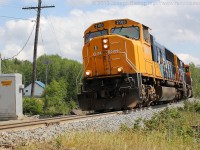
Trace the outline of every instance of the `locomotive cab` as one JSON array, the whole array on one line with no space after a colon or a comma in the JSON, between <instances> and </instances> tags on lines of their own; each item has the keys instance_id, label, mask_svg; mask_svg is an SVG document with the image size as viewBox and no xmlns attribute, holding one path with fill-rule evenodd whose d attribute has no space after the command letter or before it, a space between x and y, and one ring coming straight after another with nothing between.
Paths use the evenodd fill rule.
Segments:
<instances>
[{"instance_id":1,"label":"locomotive cab","mask_svg":"<svg viewBox=\"0 0 200 150\"><path fill-rule=\"evenodd\" d=\"M158 64L154 64L152 56L151 44L149 31L148 27L134 21L127 19L121 20L111 20L94 24L85 31L84 38L85 46L84 44L82 55L83 53L84 73L84 77L87 78L104 76L119 75L124 74L122 73L128 74L132 74L141 73L148 76L154 74L153 66L155 65L157 69L156 68L156 76L162 77L159 68Z\"/></svg>"}]
</instances>

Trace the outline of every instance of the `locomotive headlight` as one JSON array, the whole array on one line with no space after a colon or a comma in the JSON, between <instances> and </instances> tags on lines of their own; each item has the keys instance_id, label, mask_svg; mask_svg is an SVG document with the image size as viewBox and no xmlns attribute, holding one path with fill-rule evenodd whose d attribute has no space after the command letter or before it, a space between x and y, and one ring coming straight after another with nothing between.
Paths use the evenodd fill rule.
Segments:
<instances>
[{"instance_id":1,"label":"locomotive headlight","mask_svg":"<svg viewBox=\"0 0 200 150\"><path fill-rule=\"evenodd\" d=\"M103 50L104 49L108 49L109 47L109 39L107 38L106 38L102 39Z\"/></svg>"},{"instance_id":2,"label":"locomotive headlight","mask_svg":"<svg viewBox=\"0 0 200 150\"><path fill-rule=\"evenodd\" d=\"M90 72L88 71L86 71L86 75L89 76L90 74Z\"/></svg>"},{"instance_id":3,"label":"locomotive headlight","mask_svg":"<svg viewBox=\"0 0 200 150\"><path fill-rule=\"evenodd\" d=\"M105 44L108 43L108 39L103 39L103 43Z\"/></svg>"},{"instance_id":4,"label":"locomotive headlight","mask_svg":"<svg viewBox=\"0 0 200 150\"><path fill-rule=\"evenodd\" d=\"M90 76L91 75L91 71L89 70L88 70L85 72L86 76Z\"/></svg>"},{"instance_id":5,"label":"locomotive headlight","mask_svg":"<svg viewBox=\"0 0 200 150\"><path fill-rule=\"evenodd\" d=\"M122 69L124 68L120 67L116 70L120 73L124 70Z\"/></svg>"},{"instance_id":6,"label":"locomotive headlight","mask_svg":"<svg viewBox=\"0 0 200 150\"><path fill-rule=\"evenodd\" d=\"M107 49L109 47L107 46L109 45L105 44L103 45L104 49Z\"/></svg>"}]
</instances>

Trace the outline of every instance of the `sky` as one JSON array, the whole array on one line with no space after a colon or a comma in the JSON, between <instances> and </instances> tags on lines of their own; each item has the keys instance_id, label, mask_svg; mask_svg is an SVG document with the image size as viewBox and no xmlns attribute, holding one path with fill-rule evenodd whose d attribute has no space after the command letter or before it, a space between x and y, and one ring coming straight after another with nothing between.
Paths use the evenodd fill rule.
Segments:
<instances>
[{"instance_id":1,"label":"sky","mask_svg":"<svg viewBox=\"0 0 200 150\"><path fill-rule=\"evenodd\" d=\"M84 31L93 23L111 19L115 19L128 18L146 25L151 28L151 34L153 34L158 42L166 47L174 53L178 55L180 59L187 63L193 62L197 65L200 65L200 0L160 0L162 1L156 0L42 0L42 6L51 5L55 5L55 8L42 9L39 40L38 51L38 57L44 54L50 55L51 54L57 54L65 58L73 59L82 62L82 52ZM33 61L33 50L35 30L35 20L37 12L34 10L22 10L22 7L37 6L37 0L0 0L0 52L3 59L11 58L16 55L16 59Z\"/></svg>"}]
</instances>

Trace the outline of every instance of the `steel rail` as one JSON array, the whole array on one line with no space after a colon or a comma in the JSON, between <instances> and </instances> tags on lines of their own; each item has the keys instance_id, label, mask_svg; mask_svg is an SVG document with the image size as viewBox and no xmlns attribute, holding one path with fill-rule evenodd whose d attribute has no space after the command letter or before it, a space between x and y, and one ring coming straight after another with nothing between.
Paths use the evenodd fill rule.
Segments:
<instances>
[{"instance_id":1,"label":"steel rail","mask_svg":"<svg viewBox=\"0 0 200 150\"><path fill-rule=\"evenodd\" d=\"M0 124L0 132L4 131L20 129L32 128L36 127L37 128L45 126L47 126L55 124L60 124L62 122L72 121L76 121L82 119L87 119L91 118L107 116L115 114L119 114L123 112L124 111L116 111L118 112L113 112L97 114L89 115L79 116L75 115L69 116L56 117L44 119L34 120L30 121L14 122L10 123Z\"/></svg>"},{"instance_id":2,"label":"steel rail","mask_svg":"<svg viewBox=\"0 0 200 150\"><path fill-rule=\"evenodd\" d=\"M154 109L163 108L168 106L171 105L171 104L167 103L169 104L154 105L154 106L138 108L130 110L117 111L104 113L88 115L79 116L77 115L65 116L49 118L45 119L41 119L28 121L15 122L9 123L0 124L0 132L14 130L21 130L19 129L25 130L34 128L45 127L52 125L57 124L73 121L77 121L83 119L87 119L92 118L101 117L118 114L127 114L132 113L138 111L144 111L148 109ZM183 101L181 101L177 103L180 103ZM176 104L176 103L172 103L172 104Z\"/></svg>"}]
</instances>

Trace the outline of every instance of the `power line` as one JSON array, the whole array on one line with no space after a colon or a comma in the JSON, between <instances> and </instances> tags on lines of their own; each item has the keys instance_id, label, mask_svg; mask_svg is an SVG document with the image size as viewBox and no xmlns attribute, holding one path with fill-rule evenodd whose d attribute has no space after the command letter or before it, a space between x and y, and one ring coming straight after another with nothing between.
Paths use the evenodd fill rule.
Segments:
<instances>
[{"instance_id":1,"label":"power line","mask_svg":"<svg viewBox=\"0 0 200 150\"><path fill-rule=\"evenodd\" d=\"M4 4L0 3L0 7L7 7L15 9L18 9L22 7L6 4Z\"/></svg>"},{"instance_id":2,"label":"power line","mask_svg":"<svg viewBox=\"0 0 200 150\"><path fill-rule=\"evenodd\" d=\"M45 50L44 42L42 32L42 28L40 34L41 39L44 52L44 55L46 53Z\"/></svg>"},{"instance_id":3,"label":"power line","mask_svg":"<svg viewBox=\"0 0 200 150\"><path fill-rule=\"evenodd\" d=\"M56 42L58 46L60 53L61 57L62 55L60 44L58 40L57 35L55 31L55 28L52 22L50 16L49 18L47 14L47 19L49 20L50 24L50 28L52 29L55 39Z\"/></svg>"},{"instance_id":4,"label":"power line","mask_svg":"<svg viewBox=\"0 0 200 150\"><path fill-rule=\"evenodd\" d=\"M24 49L28 43L31 37L35 27L35 23L33 27L33 28L27 40L21 50L15 55L10 58L5 59L3 60L8 60L12 59L20 54Z\"/></svg>"},{"instance_id":5,"label":"power line","mask_svg":"<svg viewBox=\"0 0 200 150\"><path fill-rule=\"evenodd\" d=\"M35 20L22 18L15 17L7 16L0 16L2 18L8 18L16 20L28 20L34 22L35 22Z\"/></svg>"}]
</instances>

